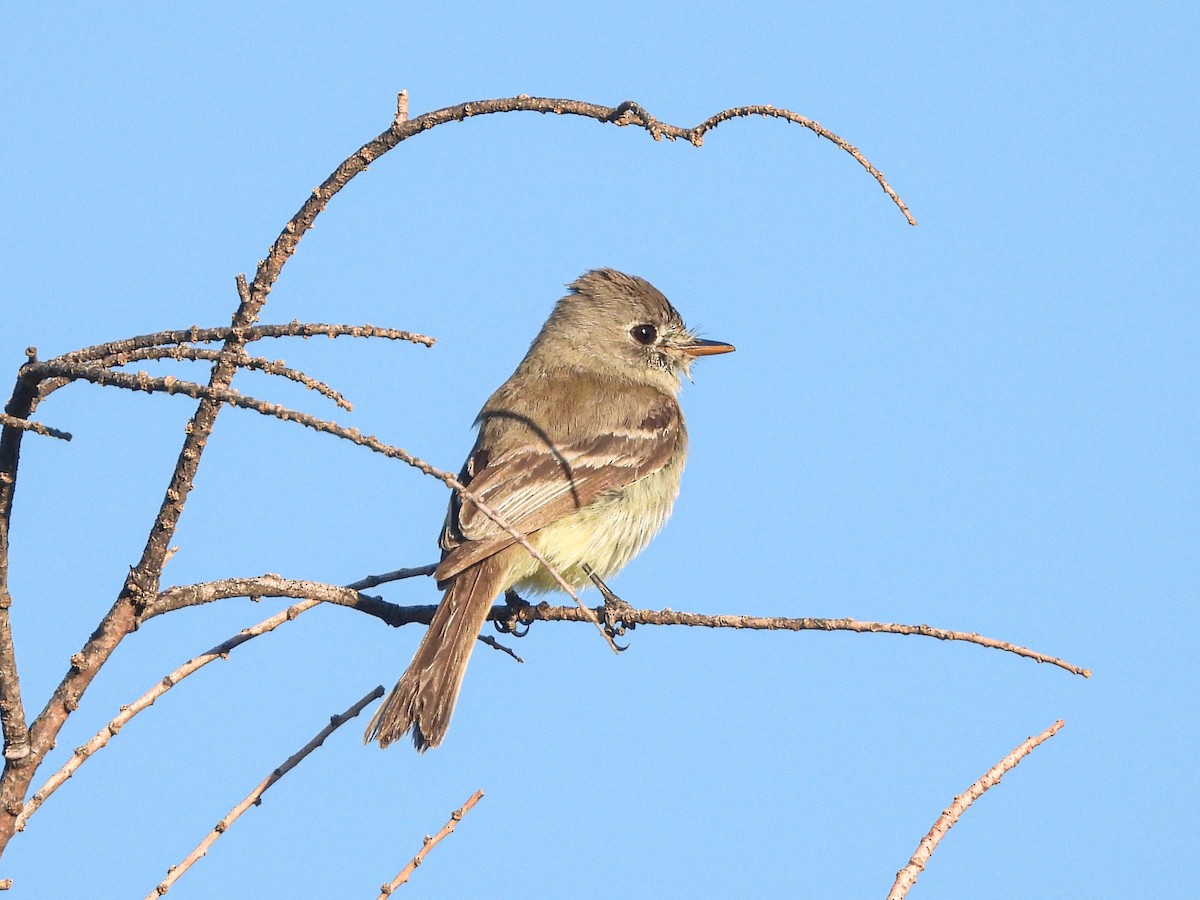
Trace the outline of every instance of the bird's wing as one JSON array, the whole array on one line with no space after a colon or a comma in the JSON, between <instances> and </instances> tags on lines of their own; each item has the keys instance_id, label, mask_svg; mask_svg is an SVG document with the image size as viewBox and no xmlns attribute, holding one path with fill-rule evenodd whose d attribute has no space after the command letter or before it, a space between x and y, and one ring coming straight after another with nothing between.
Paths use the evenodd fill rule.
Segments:
<instances>
[{"instance_id":1,"label":"bird's wing","mask_svg":"<svg viewBox=\"0 0 1200 900\"><path fill-rule=\"evenodd\" d=\"M682 421L673 399L665 397L636 426L614 429L598 436L561 443L532 439L493 458L485 448L476 447L464 470L468 488L492 510L525 536L595 502L600 495L625 486L658 471L671 459L681 435ZM435 575L441 581L514 543L514 538L468 500L454 496L441 542L446 553Z\"/></svg>"}]
</instances>

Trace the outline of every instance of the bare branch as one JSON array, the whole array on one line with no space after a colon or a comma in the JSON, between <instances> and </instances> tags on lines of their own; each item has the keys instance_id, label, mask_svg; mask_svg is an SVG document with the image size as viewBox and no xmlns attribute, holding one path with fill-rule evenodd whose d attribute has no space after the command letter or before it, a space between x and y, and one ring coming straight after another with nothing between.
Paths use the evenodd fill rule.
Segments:
<instances>
[{"instance_id":1,"label":"bare branch","mask_svg":"<svg viewBox=\"0 0 1200 900\"><path fill-rule=\"evenodd\" d=\"M75 750L71 758L42 785L25 804L15 826L18 831L24 830L28 820L54 792L71 778L82 764L99 750L106 746L132 718L152 705L159 698L182 680L213 661L226 658L236 648L255 637L269 632L323 602L317 599L309 599L293 605L256 625L246 629L185 663L164 677L152 688L132 703L121 707L120 713L86 743Z\"/></svg>"},{"instance_id":2,"label":"bare branch","mask_svg":"<svg viewBox=\"0 0 1200 900\"><path fill-rule=\"evenodd\" d=\"M162 355L176 355L169 349L176 345L212 342L238 336L230 327L200 329L197 325L187 329L173 330L144 335L85 348L60 355L49 362L94 363L104 367L119 367L141 359L158 358ZM247 343L268 338L300 337L306 339L315 336L369 338L406 341L428 347L436 343L434 338L396 329L368 325L357 326L342 324L304 323L295 321L285 325L265 325L242 329L241 333ZM72 381L72 377L56 377L43 380L39 387L39 399L43 399ZM219 351L205 350L194 358L217 359ZM250 358L243 354L239 360L243 361Z\"/></svg>"},{"instance_id":3,"label":"bare branch","mask_svg":"<svg viewBox=\"0 0 1200 900\"><path fill-rule=\"evenodd\" d=\"M954 802L941 815L927 834L920 842L916 851L906 866L898 872L892 888L886 900L903 900L923 870L939 842L972 803L987 790L1000 782L1001 778L1039 745L1057 733L1064 725L1063 720L1058 721L1038 735L1025 740L988 771L963 794L955 798Z\"/></svg>"},{"instance_id":4,"label":"bare branch","mask_svg":"<svg viewBox=\"0 0 1200 900\"><path fill-rule=\"evenodd\" d=\"M671 610L640 609L628 606L621 608L618 618L623 626L673 626L723 628L740 630L839 631L923 636L945 641L960 641L1002 651L1064 669L1073 674L1090 678L1091 670L1028 648L974 633L935 628L927 625L861 621L849 618L777 617L694 613ZM316 599L368 613L391 625L429 624L435 605L400 606L358 592L355 587L343 587L267 574L259 577L231 579L172 588L159 594L148 606L141 621L180 608L236 597L279 597ZM543 604L514 607L506 603L493 606L488 615L489 621L525 625L535 622L578 622L591 621L577 607ZM406 576L423 574L428 567L398 571ZM589 610L596 618L604 615L604 606Z\"/></svg>"},{"instance_id":5,"label":"bare branch","mask_svg":"<svg viewBox=\"0 0 1200 900\"><path fill-rule=\"evenodd\" d=\"M15 428L67 441L73 440L71 434L36 422L11 416L5 413L0 413L0 426Z\"/></svg>"},{"instance_id":6,"label":"bare branch","mask_svg":"<svg viewBox=\"0 0 1200 900\"><path fill-rule=\"evenodd\" d=\"M229 326L203 328L194 325L189 328L164 331L97 345L63 354L54 360L63 362L103 361L105 365L122 365L121 355L149 347L188 343L210 343L236 337L239 333ZM431 347L435 342L434 338L406 331L369 325L328 324L292 322L287 324L257 325L241 329L240 335L246 344L265 339L293 337L309 338L319 336L334 338L345 336L356 338L376 338L405 341Z\"/></svg>"},{"instance_id":7,"label":"bare branch","mask_svg":"<svg viewBox=\"0 0 1200 900\"><path fill-rule=\"evenodd\" d=\"M475 792L463 805L452 813L450 818L440 831L432 837L426 836L423 842L423 846L403 870L389 883L381 886L381 892L378 900L385 900L400 886L408 881L412 874L423 861L428 852L442 840L456 829L457 825L462 819L484 796L482 789Z\"/></svg>"},{"instance_id":8,"label":"bare branch","mask_svg":"<svg viewBox=\"0 0 1200 900\"><path fill-rule=\"evenodd\" d=\"M287 367L283 361L243 355L235 363L241 368L278 376L291 380L330 399L340 407L348 411L353 409L341 394L324 383L298 370ZM216 361L219 357L219 351L182 344L141 348L123 355L120 362L105 362L104 366L124 365L139 361L172 359L190 361Z\"/></svg>"},{"instance_id":9,"label":"bare branch","mask_svg":"<svg viewBox=\"0 0 1200 900\"><path fill-rule=\"evenodd\" d=\"M942 640L962 641L1004 651L1042 663L1054 665L1076 675L1091 677L1091 670L1015 644L972 633L935 628L921 624L915 625L862 621L846 618L797 618L687 613L668 609L660 611L628 607L620 610L618 618L625 626L648 625L670 625L758 630L819 631L842 631L926 636ZM578 611L571 607L551 607L544 603L537 606L523 607L515 614L520 622L543 621L580 621ZM506 610L511 620L513 613L508 607L495 607L493 613L500 609ZM601 606L596 612L604 612Z\"/></svg>"},{"instance_id":10,"label":"bare branch","mask_svg":"<svg viewBox=\"0 0 1200 900\"><path fill-rule=\"evenodd\" d=\"M27 766L32 755L31 739L22 697L10 616L13 599L8 586L10 525L22 442L26 431L22 428L0 428L0 726L4 739L5 779L10 768ZM19 421L28 421L38 403L36 382L23 375L18 375L11 398L4 408L4 416ZM15 815L11 807L23 797L8 798L7 806L0 781L0 810ZM36 347L26 349L27 365L37 359ZM4 815L0 814L0 851L4 846L3 833Z\"/></svg>"},{"instance_id":11,"label":"bare branch","mask_svg":"<svg viewBox=\"0 0 1200 900\"><path fill-rule=\"evenodd\" d=\"M280 415L276 412L266 410L274 405L248 397L230 389L215 388L180 379L174 376L152 377L142 370L135 374L115 371L103 365L68 362L49 361L37 364L37 372L47 378L61 378L86 381L103 386L116 387L137 392L179 394L196 399L209 400L254 409L268 415ZM229 364L235 368L239 367L238 359L232 359Z\"/></svg>"},{"instance_id":12,"label":"bare branch","mask_svg":"<svg viewBox=\"0 0 1200 900\"><path fill-rule=\"evenodd\" d=\"M258 577L226 579L171 588L159 593L154 600L147 604L137 624L165 613L218 600L239 597L259 598L264 597L283 597L313 600L352 608L367 613L395 626L418 622L428 623L428 615L423 611L434 607L401 607L362 593L352 588L310 581L286 579L274 574L267 574Z\"/></svg>"},{"instance_id":13,"label":"bare branch","mask_svg":"<svg viewBox=\"0 0 1200 900\"><path fill-rule=\"evenodd\" d=\"M618 125L635 124L648 129L656 141L664 136L670 140L678 138L688 140L695 148L702 145L704 135L722 123L732 119L753 116L782 119L801 126L830 141L853 157L877 182L888 196L898 207L910 225L916 226L917 222L905 204L888 183L882 173L866 159L860 151L843 138L812 120L793 112L768 105L749 105L728 109L714 115L690 129L684 129L658 122L639 105L630 100L617 107L617 117L611 120Z\"/></svg>"},{"instance_id":14,"label":"bare branch","mask_svg":"<svg viewBox=\"0 0 1200 900\"><path fill-rule=\"evenodd\" d=\"M0 718L4 731L7 760L30 760L23 770L7 769L0 790L0 804L14 819L0 817L0 849L8 839L34 771L88 683L111 652L133 625L136 608L130 597L145 593L132 573L123 594L113 606L83 650L72 658L73 665L30 730L26 725L7 613L11 600L7 587L7 540L21 431L7 430L0 440ZM71 359L101 358L108 365L121 365L130 360L121 356L160 351L162 344L182 341L251 340L283 336L376 337L431 345L434 339L404 331L367 326L292 323L285 325L191 329L147 335L68 354ZM39 385L45 385L46 373L36 368L36 352L31 349L6 413L25 420L40 400ZM146 378L66 361L59 378L83 377L134 389L146 389ZM223 390L165 378L149 382L167 392L184 392L208 401ZM157 525L151 531L156 561L148 578L155 586L169 553L169 535ZM193 351L231 369L254 364L240 346L233 352ZM176 469L176 482L182 470L193 471L199 457L191 437L196 433L194 418ZM169 487L160 514L170 509L168 517L177 517L185 493ZM279 364L267 364L266 369L290 376ZM344 402L339 395L324 388L338 402ZM308 379L319 390L325 386ZM31 755L31 740L37 744Z\"/></svg>"},{"instance_id":15,"label":"bare branch","mask_svg":"<svg viewBox=\"0 0 1200 900\"><path fill-rule=\"evenodd\" d=\"M533 97L521 94L517 97L474 101L434 111L403 122L396 120L390 130L376 139L385 145L371 159L395 145L387 140L390 132L396 142L449 121L462 121L473 116L516 111L529 111L586 117L621 126L633 125L645 129L653 139L683 139L697 147L701 146L705 134L725 121L756 115L778 118L797 124L832 142L862 165L898 207L912 226L917 224L905 204L890 186L881 172L868 161L865 156L846 140L812 120L791 111L767 105L747 105L724 110L713 115L696 126L685 128L658 121L635 101L626 101L613 108L575 100ZM373 141L360 150L360 154L370 154L377 149Z\"/></svg>"},{"instance_id":16,"label":"bare branch","mask_svg":"<svg viewBox=\"0 0 1200 900\"><path fill-rule=\"evenodd\" d=\"M166 894L174 883L196 862L205 855L210 846L245 812L253 805L259 805L263 794L325 740L330 734L347 721L358 715L365 706L383 695L384 687L378 686L340 715L331 716L330 723L308 743L277 768L244 799L230 811L181 863L169 869L167 877L148 894L146 900L152 900Z\"/></svg>"}]
</instances>

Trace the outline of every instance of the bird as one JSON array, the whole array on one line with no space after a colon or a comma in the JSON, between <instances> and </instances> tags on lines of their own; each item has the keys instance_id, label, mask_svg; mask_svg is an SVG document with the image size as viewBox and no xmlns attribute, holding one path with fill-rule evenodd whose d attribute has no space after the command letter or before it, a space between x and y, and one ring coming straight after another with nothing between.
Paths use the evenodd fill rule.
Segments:
<instances>
[{"instance_id":1,"label":"bird","mask_svg":"<svg viewBox=\"0 0 1200 900\"><path fill-rule=\"evenodd\" d=\"M589 270L568 286L515 371L488 399L476 419L477 439L457 479L486 505L527 538L573 588L614 575L647 545L668 519L677 496L689 439L677 395L696 358L732 352L733 345L696 336L665 296L645 279L608 268ZM537 594L562 588L545 567L470 500L453 494L439 540L442 556L434 574L443 595L411 662L366 729L364 740L385 747L409 733L419 753L443 743L474 645L496 596L511 591Z\"/></svg>"}]
</instances>

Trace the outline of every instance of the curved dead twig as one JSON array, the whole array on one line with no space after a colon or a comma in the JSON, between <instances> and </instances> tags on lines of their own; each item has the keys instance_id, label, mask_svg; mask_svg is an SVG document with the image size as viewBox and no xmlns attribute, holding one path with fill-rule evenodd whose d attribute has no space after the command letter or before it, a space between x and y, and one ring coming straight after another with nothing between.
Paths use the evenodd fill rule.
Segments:
<instances>
[{"instance_id":1,"label":"curved dead twig","mask_svg":"<svg viewBox=\"0 0 1200 900\"><path fill-rule=\"evenodd\" d=\"M1065 724L1060 720L1038 735L1027 739L1015 748L998 763L990 769L963 794L955 798L951 806L944 811L924 838L920 841L917 849L907 865L898 872L892 888L885 900L903 900L923 870L939 842L972 803L987 790L1000 782L1001 778L1039 745L1057 733Z\"/></svg>"},{"instance_id":2,"label":"curved dead twig","mask_svg":"<svg viewBox=\"0 0 1200 900\"><path fill-rule=\"evenodd\" d=\"M167 877L148 894L146 900L152 900L166 894L174 883L196 862L206 854L210 846L245 812L253 805L260 805L262 794L292 769L305 757L322 744L329 735L343 724L356 716L369 704L383 695L384 687L378 686L340 715L332 716L328 725L323 729L308 743L278 767L225 816L179 864L168 869Z\"/></svg>"},{"instance_id":3,"label":"curved dead twig","mask_svg":"<svg viewBox=\"0 0 1200 900\"><path fill-rule=\"evenodd\" d=\"M749 105L723 110L689 129L683 129L657 122L639 105L630 100L618 106L618 116L614 124L636 124L648 129L655 138L666 137L671 140L682 138L699 148L702 144L704 135L722 123L737 118L756 116L782 119L810 130L819 136L830 141L853 157L877 182L887 195L900 210L910 225L916 226L917 222L904 202L892 188L883 175L858 149L835 133L825 128L815 121L786 109L782 109L769 105Z\"/></svg>"},{"instance_id":4,"label":"curved dead twig","mask_svg":"<svg viewBox=\"0 0 1200 900\"><path fill-rule=\"evenodd\" d=\"M386 900L398 887L407 882L415 870L424 860L429 851L448 835L453 832L466 813L470 811L485 795L481 788L475 792L463 805L452 813L450 818L437 834L425 837L422 848L401 872L390 882L381 886L381 891L378 900Z\"/></svg>"},{"instance_id":5,"label":"curved dead twig","mask_svg":"<svg viewBox=\"0 0 1200 900\"><path fill-rule=\"evenodd\" d=\"M636 102L628 100L613 108L575 100L520 95L516 97L473 101L438 110L410 119L398 115L391 129L375 140L384 140L386 151L396 144L387 145L386 137L392 135L397 143L413 135L450 121L463 121L474 116L519 111L527 111L586 117L619 126L637 126L647 131L654 140L684 140L699 148L706 134L724 122L739 118L758 116L782 119L807 129L831 142L854 158L876 181L912 226L918 224L910 211L879 170L855 147L843 138L813 120L791 111L768 105L745 105L720 111L695 126L686 128L659 121ZM373 142L360 149L360 154L371 155Z\"/></svg>"}]
</instances>

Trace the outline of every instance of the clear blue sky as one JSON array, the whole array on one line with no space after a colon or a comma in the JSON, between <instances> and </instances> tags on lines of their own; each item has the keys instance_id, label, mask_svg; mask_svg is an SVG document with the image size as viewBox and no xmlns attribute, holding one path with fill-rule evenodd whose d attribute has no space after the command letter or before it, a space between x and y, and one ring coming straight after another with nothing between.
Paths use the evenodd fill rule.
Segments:
<instances>
[{"instance_id":1,"label":"clear blue sky","mask_svg":"<svg viewBox=\"0 0 1200 900\"><path fill-rule=\"evenodd\" d=\"M413 878L410 897L881 897L941 809L1014 745L1063 717L1067 727L976 804L938 850L912 898L1191 896L1196 880L1198 405L1196 5L842 4L816 11L785 4L514 4L458 6L265 4L103 5L10 9L3 32L0 369L12 375L30 344L44 356L161 328L228 322L237 272L250 272L289 215L340 160L387 125L402 87L416 113L472 99L530 93L614 104L632 97L661 119L686 126L728 105L768 102L813 117L857 145L885 172L922 224L914 230L852 159L801 129L756 119L722 125L700 150L581 120L515 114L447 126L402 145L338 196L285 270L263 319L370 322L435 334L436 348L316 340L261 347L341 389L356 405L350 415L289 384L248 375L239 389L337 419L455 469L469 447L475 411L516 363L565 284L587 268L610 265L650 278L705 335L737 344L737 354L700 362L683 396L693 447L675 519L612 586L635 605L714 612L838 616L938 625L1015 641L1093 668L1090 681L991 650L918 638L639 629L619 659L586 627L539 625L516 648L527 662L477 651L447 744L426 755L361 746L362 721L343 728L228 832L170 897L371 897L477 787L487 796ZM262 777L377 682L392 685L421 636L342 609L321 609L209 666L134 721L37 814L0 864L21 897L142 897ZM79 384L54 395L37 416L75 441L26 440L13 535L13 614L27 710L37 711L138 558L193 404ZM269 572L336 583L435 559L444 487L354 446L246 412L223 411L166 572L171 584ZM154 620L132 637L89 691L43 775L175 665L281 607L235 600ZM379 589L397 603L435 603L435 587L425 579Z\"/></svg>"}]
</instances>

